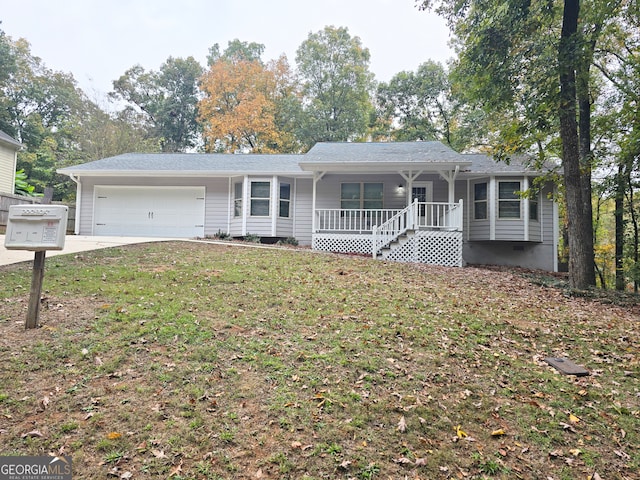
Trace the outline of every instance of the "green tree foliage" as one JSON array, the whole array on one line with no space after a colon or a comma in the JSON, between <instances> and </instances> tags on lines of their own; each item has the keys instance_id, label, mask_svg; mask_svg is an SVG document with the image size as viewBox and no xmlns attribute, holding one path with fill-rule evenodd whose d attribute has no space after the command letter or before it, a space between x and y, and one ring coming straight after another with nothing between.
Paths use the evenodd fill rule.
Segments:
<instances>
[{"instance_id":1,"label":"green tree foliage","mask_svg":"<svg viewBox=\"0 0 640 480\"><path fill-rule=\"evenodd\" d=\"M387 83L378 84L376 98L378 123L387 126L388 138L395 141L438 140L450 145L457 150L462 150L471 143L472 135L463 127L470 113L454 97L447 71L439 62L427 61L419 66L416 72L404 71L397 74ZM475 127L477 130L477 122L473 121Z\"/></svg>"},{"instance_id":2,"label":"green tree foliage","mask_svg":"<svg viewBox=\"0 0 640 480\"><path fill-rule=\"evenodd\" d=\"M209 54L207 57L207 63L210 66L221 60L225 60L234 63L240 61L256 62L263 63L262 59L262 55L265 49L265 45L253 42L244 42L237 39L228 42L227 48L223 51L220 50L220 46L217 43L213 46L209 48Z\"/></svg>"},{"instance_id":3,"label":"green tree foliage","mask_svg":"<svg viewBox=\"0 0 640 480\"><path fill-rule=\"evenodd\" d=\"M455 69L458 80L465 83L467 100L485 109L493 123L494 132L491 139L494 154L500 159L518 151L536 152L542 160L545 156L561 157L564 170L564 189L567 210L571 284L581 289L595 283L592 230L591 173L594 163L592 151L591 104L600 97L592 67L598 45L611 22L618 21L620 3L594 0L581 4L576 0L562 2L533 2L521 0L511 2L489 1L448 2L433 0L420 1L422 8L433 8L447 19L454 34L459 57Z\"/></svg>"},{"instance_id":4,"label":"green tree foliage","mask_svg":"<svg viewBox=\"0 0 640 480\"><path fill-rule=\"evenodd\" d=\"M297 50L296 61L301 81L304 111L300 124L299 137L308 147L319 141L343 141L360 139L365 136L373 107L370 94L373 86L373 76L369 71L370 54L368 49L363 47L359 38L350 36L348 29L343 27L337 28L329 26L320 31L310 34Z\"/></svg>"},{"instance_id":5,"label":"green tree foliage","mask_svg":"<svg viewBox=\"0 0 640 480\"><path fill-rule=\"evenodd\" d=\"M34 193L42 193L45 187L54 187L54 199L58 200L69 196L75 189L75 184L67 178L56 174L56 168L83 161L87 157L78 149L77 126L85 108L90 102L77 87L72 75L52 71L45 66L41 59L32 55L27 41L23 39L14 40L2 33L0 37L0 54L3 65L0 81L0 99L3 130L21 142L25 148L18 152L18 169L24 171L26 181L35 188Z\"/></svg>"},{"instance_id":6,"label":"green tree foliage","mask_svg":"<svg viewBox=\"0 0 640 480\"><path fill-rule=\"evenodd\" d=\"M152 71L147 72L142 66L137 65L129 69L117 80L113 82L114 91L110 94L112 98L129 102L129 107L144 114L144 127L148 129L148 136L158 139L164 152L186 151L197 146L200 141L200 131L197 119L197 105L199 98L198 81L203 71L199 63L191 56L185 59L169 57L161 66L158 72Z\"/></svg>"}]
</instances>

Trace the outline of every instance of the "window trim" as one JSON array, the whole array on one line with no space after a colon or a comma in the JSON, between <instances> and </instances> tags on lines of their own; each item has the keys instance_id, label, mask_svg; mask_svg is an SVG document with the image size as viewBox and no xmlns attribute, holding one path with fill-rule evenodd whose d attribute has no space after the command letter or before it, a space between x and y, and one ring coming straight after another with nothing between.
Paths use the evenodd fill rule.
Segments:
<instances>
[{"instance_id":1,"label":"window trim","mask_svg":"<svg viewBox=\"0 0 640 480\"><path fill-rule=\"evenodd\" d=\"M249 182L249 201L250 205L249 212L249 216L256 217L267 218L271 216L271 188L272 182L269 180L253 180ZM264 184L268 185L268 195L261 197L254 196L254 184ZM266 214L254 214L254 206L257 206L259 204L266 204Z\"/></svg>"},{"instance_id":2,"label":"window trim","mask_svg":"<svg viewBox=\"0 0 640 480\"><path fill-rule=\"evenodd\" d=\"M291 182L280 182L278 190L278 218L291 218ZM283 191L282 189L285 184L288 188L288 194L287 198L283 197ZM286 211L287 215L282 214L284 205L286 205Z\"/></svg>"},{"instance_id":3,"label":"window trim","mask_svg":"<svg viewBox=\"0 0 640 480\"><path fill-rule=\"evenodd\" d=\"M523 220L522 203L522 197L516 192L520 192L522 187L522 182L519 180L499 180L497 183L497 219L502 220L510 220L512 221ZM502 216L501 207L506 204L515 204L516 202L518 206L518 216ZM501 184L507 184L512 183L518 185L517 189L513 191L512 196L504 198L501 197Z\"/></svg>"},{"instance_id":4,"label":"window trim","mask_svg":"<svg viewBox=\"0 0 640 480\"><path fill-rule=\"evenodd\" d=\"M473 192L474 204L473 221L487 221L489 218L489 212L488 208L489 202L489 183L485 181L486 182L478 182L473 184L474 188ZM484 185L484 198L478 199L476 197L476 187L480 185ZM478 217L477 214L478 211L477 206L479 204L484 204L484 217Z\"/></svg>"},{"instance_id":5,"label":"window trim","mask_svg":"<svg viewBox=\"0 0 640 480\"><path fill-rule=\"evenodd\" d=\"M238 182L233 182L233 217L236 218L241 218L243 215L243 190L244 190L242 181Z\"/></svg>"},{"instance_id":6,"label":"window trim","mask_svg":"<svg viewBox=\"0 0 640 480\"><path fill-rule=\"evenodd\" d=\"M384 209L384 182L341 182L340 187L340 210L380 210ZM357 198L343 198L343 189L344 185L359 185L359 192ZM365 198L365 185L378 185L381 187L380 192L380 198ZM359 207L355 208L346 208L343 206L344 202L357 202L359 203ZM381 206L371 207L366 207L364 206L373 202L379 202Z\"/></svg>"}]
</instances>

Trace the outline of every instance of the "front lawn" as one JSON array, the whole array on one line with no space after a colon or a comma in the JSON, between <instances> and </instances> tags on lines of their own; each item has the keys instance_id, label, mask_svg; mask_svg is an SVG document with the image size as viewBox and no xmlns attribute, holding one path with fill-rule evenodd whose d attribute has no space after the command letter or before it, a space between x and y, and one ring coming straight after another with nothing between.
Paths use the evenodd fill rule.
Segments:
<instances>
[{"instance_id":1,"label":"front lawn","mask_svg":"<svg viewBox=\"0 0 640 480\"><path fill-rule=\"evenodd\" d=\"M546 288L535 276L494 269L416 266L290 249L269 249L169 241L47 258L40 329L24 331L31 276L30 263L0 267L0 452L4 455L72 455L75 478L269 479L471 479L475 478L526 479L632 479L640 469L639 304L618 305L578 296L555 286ZM560 374L543 361L547 357L567 357L590 370L591 376L577 378Z\"/></svg>"}]
</instances>

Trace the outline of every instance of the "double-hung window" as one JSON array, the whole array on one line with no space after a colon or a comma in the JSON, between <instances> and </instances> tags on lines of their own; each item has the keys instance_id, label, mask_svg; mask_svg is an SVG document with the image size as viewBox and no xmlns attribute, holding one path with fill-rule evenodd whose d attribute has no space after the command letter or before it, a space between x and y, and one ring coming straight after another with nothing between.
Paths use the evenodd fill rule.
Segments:
<instances>
[{"instance_id":1,"label":"double-hung window","mask_svg":"<svg viewBox=\"0 0 640 480\"><path fill-rule=\"evenodd\" d=\"M498 217L502 219L521 219L521 212L520 181L502 181L498 183Z\"/></svg>"},{"instance_id":2,"label":"double-hung window","mask_svg":"<svg viewBox=\"0 0 640 480\"><path fill-rule=\"evenodd\" d=\"M487 205L488 201L487 192L487 182L477 183L474 186L474 220L486 220L488 217L488 212Z\"/></svg>"},{"instance_id":3,"label":"double-hung window","mask_svg":"<svg viewBox=\"0 0 640 480\"><path fill-rule=\"evenodd\" d=\"M269 181L252 181L250 188L250 216L270 216L270 199L271 185Z\"/></svg>"},{"instance_id":4,"label":"double-hung window","mask_svg":"<svg viewBox=\"0 0 640 480\"><path fill-rule=\"evenodd\" d=\"M280 183L279 194L279 216L285 218L290 217L291 189L291 185L288 183Z\"/></svg>"},{"instance_id":5,"label":"double-hung window","mask_svg":"<svg viewBox=\"0 0 640 480\"><path fill-rule=\"evenodd\" d=\"M243 189L243 184L240 182L234 184L234 217L242 217Z\"/></svg>"},{"instance_id":6,"label":"double-hung window","mask_svg":"<svg viewBox=\"0 0 640 480\"><path fill-rule=\"evenodd\" d=\"M383 209L383 183L341 183L341 209Z\"/></svg>"}]
</instances>

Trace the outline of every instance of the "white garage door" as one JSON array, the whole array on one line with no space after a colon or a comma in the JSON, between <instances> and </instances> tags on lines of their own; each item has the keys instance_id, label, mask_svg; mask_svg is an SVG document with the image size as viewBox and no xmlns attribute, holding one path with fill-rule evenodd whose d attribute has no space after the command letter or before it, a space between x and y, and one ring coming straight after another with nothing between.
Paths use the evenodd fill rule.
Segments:
<instances>
[{"instance_id":1,"label":"white garage door","mask_svg":"<svg viewBox=\"0 0 640 480\"><path fill-rule=\"evenodd\" d=\"M94 235L171 237L181 238L204 237L205 200L205 187L171 187L95 186L94 191Z\"/></svg>"}]
</instances>

